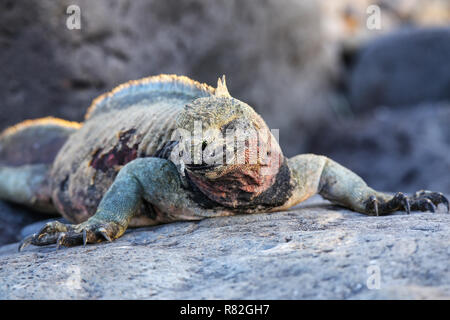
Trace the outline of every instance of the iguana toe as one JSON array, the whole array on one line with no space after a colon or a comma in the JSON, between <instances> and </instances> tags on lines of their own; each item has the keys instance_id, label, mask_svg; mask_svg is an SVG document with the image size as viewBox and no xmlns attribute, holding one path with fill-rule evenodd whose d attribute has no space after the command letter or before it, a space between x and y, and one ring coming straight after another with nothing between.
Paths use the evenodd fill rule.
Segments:
<instances>
[{"instance_id":1,"label":"iguana toe","mask_svg":"<svg viewBox=\"0 0 450 320\"><path fill-rule=\"evenodd\" d=\"M47 222L37 233L39 239L47 235L53 234L61 232L65 232L69 231L69 228L74 229L69 224L69 226L62 223L58 221Z\"/></svg>"},{"instance_id":2,"label":"iguana toe","mask_svg":"<svg viewBox=\"0 0 450 320\"><path fill-rule=\"evenodd\" d=\"M400 210L406 211L409 215L411 211L411 207L410 200L405 194L401 192L397 192L391 199L382 203L381 202L379 207L380 213L387 214Z\"/></svg>"},{"instance_id":3,"label":"iguana toe","mask_svg":"<svg viewBox=\"0 0 450 320\"><path fill-rule=\"evenodd\" d=\"M434 205L432 201L426 198L422 198L424 199L418 199L413 201L412 206L413 210L418 211L425 211L436 212L436 205Z\"/></svg>"},{"instance_id":4,"label":"iguana toe","mask_svg":"<svg viewBox=\"0 0 450 320\"><path fill-rule=\"evenodd\" d=\"M19 251L23 250L26 247L31 244L41 246L57 243L61 233L69 232L69 229L73 229L70 225L66 225L61 223L57 221L53 221L46 224L41 228L39 232L31 235L27 237L20 243L19 247Z\"/></svg>"},{"instance_id":5,"label":"iguana toe","mask_svg":"<svg viewBox=\"0 0 450 320\"><path fill-rule=\"evenodd\" d=\"M443 204L447 209L447 212L449 212L449 200L440 192L436 192L425 190L420 190L414 194L413 199L416 201L424 203L423 199L428 199L433 205L437 207L439 204Z\"/></svg>"}]
</instances>

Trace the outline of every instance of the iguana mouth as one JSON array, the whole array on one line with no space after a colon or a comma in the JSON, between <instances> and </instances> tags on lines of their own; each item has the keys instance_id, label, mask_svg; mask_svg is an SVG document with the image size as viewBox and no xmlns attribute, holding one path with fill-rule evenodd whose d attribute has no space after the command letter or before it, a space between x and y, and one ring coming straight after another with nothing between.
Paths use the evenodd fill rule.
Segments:
<instances>
[{"instance_id":1,"label":"iguana mouth","mask_svg":"<svg viewBox=\"0 0 450 320\"><path fill-rule=\"evenodd\" d=\"M217 202L227 207L237 208L241 205L245 205L249 200L255 198L263 192L271 187L275 180L278 170L270 175L263 175L261 171L261 166L255 165L232 165L230 170L219 172L217 177L211 178L207 177L209 172L214 173L214 169L208 172L197 170L187 170L187 174L189 178L203 194L212 200ZM193 165L197 168L202 168L207 167L214 168L218 166Z\"/></svg>"},{"instance_id":2,"label":"iguana mouth","mask_svg":"<svg viewBox=\"0 0 450 320\"><path fill-rule=\"evenodd\" d=\"M220 166L218 165L220 164L185 164L186 168L187 168L192 171L203 171L212 170Z\"/></svg>"}]
</instances>

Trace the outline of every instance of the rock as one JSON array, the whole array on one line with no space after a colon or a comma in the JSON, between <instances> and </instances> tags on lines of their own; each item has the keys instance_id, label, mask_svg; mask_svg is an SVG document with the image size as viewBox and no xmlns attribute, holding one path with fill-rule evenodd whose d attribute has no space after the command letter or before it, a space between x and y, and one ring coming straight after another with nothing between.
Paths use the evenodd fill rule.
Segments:
<instances>
[{"instance_id":1,"label":"rock","mask_svg":"<svg viewBox=\"0 0 450 320\"><path fill-rule=\"evenodd\" d=\"M300 148L305 126L311 124L324 110L331 76L335 67L333 58L325 47L320 23L320 10L316 1L246 1L222 0L208 3L200 0L166 1L144 0L118 1L113 4L109 1L65 0L61 1L44 0L40 1L3 1L0 5L0 64L3 70L0 74L2 105L9 112L0 114L0 129L26 119L50 115L80 122L93 99L123 82L161 73L174 73L188 76L199 81L215 85L219 76L226 74L231 95L254 106L274 129L281 128L289 132L280 139L286 148L290 148L289 139ZM71 30L66 27L68 5L79 5L81 13L81 30Z\"/></svg>"},{"instance_id":2,"label":"rock","mask_svg":"<svg viewBox=\"0 0 450 320\"><path fill-rule=\"evenodd\" d=\"M425 102L450 101L450 63L449 59L450 53L450 28L405 29L377 39L368 43L362 51L351 73L349 86L350 102L355 111L361 113L379 106L398 107L407 107Z\"/></svg>"},{"instance_id":3,"label":"rock","mask_svg":"<svg viewBox=\"0 0 450 320\"><path fill-rule=\"evenodd\" d=\"M0 299L304 299L421 299L450 298L450 273L448 263L450 256L450 215L441 213L414 213L407 215L400 213L385 217L370 217L336 207L316 197L292 210L285 212L208 219L198 222L181 222L128 231L123 237L113 242L55 250L55 246L26 248L24 252L17 254L17 243L0 247ZM379 290L377 279L379 273Z\"/></svg>"},{"instance_id":4,"label":"rock","mask_svg":"<svg viewBox=\"0 0 450 320\"><path fill-rule=\"evenodd\" d=\"M450 104L443 103L439 104L426 103L402 109L388 108L379 108L369 115L356 117L352 119L339 119L324 126L317 128L317 135L312 137L310 148L312 152L326 155L357 173L371 186L378 190L393 191L414 192L420 189L427 189L450 193L450 180L448 176L450 169Z\"/></svg>"}]
</instances>

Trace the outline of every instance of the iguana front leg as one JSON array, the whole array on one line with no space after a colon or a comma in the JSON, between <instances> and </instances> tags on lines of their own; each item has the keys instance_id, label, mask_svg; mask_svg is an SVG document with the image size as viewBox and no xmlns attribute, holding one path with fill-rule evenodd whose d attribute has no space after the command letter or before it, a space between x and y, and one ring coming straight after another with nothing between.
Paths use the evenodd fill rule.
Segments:
<instances>
[{"instance_id":1,"label":"iguana front leg","mask_svg":"<svg viewBox=\"0 0 450 320\"><path fill-rule=\"evenodd\" d=\"M439 204L444 204L449 212L449 202L441 193L428 191L420 191L411 197L409 197L400 192L393 194L384 193L376 191L371 188L357 175L329 158L312 154L304 154L289 159L289 165L295 184L295 190L289 204L293 205L306 199L312 195L318 193L326 199L332 202L351 209L358 212L369 215L386 215L396 211L403 210L409 212L413 210L434 212Z\"/></svg>"},{"instance_id":2,"label":"iguana front leg","mask_svg":"<svg viewBox=\"0 0 450 320\"><path fill-rule=\"evenodd\" d=\"M187 197L174 163L167 160L156 158L142 158L130 162L120 171L113 184L103 198L98 207L96 214L83 223L76 225L66 225L59 222L51 222L44 226L41 231L25 239L20 246L19 250L30 244L41 246L56 243L58 247L100 242L106 240L111 241L121 236L126 230L131 219L135 216L144 200L155 206L164 215L167 221L182 220L197 220L203 218L208 213L201 210Z\"/></svg>"}]
</instances>

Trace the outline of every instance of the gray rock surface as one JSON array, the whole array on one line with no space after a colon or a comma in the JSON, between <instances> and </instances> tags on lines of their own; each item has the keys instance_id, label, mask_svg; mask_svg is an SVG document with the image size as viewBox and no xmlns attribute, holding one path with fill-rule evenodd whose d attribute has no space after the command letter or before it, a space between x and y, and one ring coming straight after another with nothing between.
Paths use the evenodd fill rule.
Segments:
<instances>
[{"instance_id":1,"label":"gray rock surface","mask_svg":"<svg viewBox=\"0 0 450 320\"><path fill-rule=\"evenodd\" d=\"M54 246L38 248L29 246L23 253L16 253L17 243L0 247L0 299L135 299L387 299L413 299L450 298L450 215L441 208L440 213L414 213L408 216L401 213L386 217L369 217L333 206L316 197L287 212L207 219L199 222L181 222L129 231L115 242L56 250ZM380 275L379 289L370 289L378 282L372 280L379 269Z\"/></svg>"}]
</instances>

